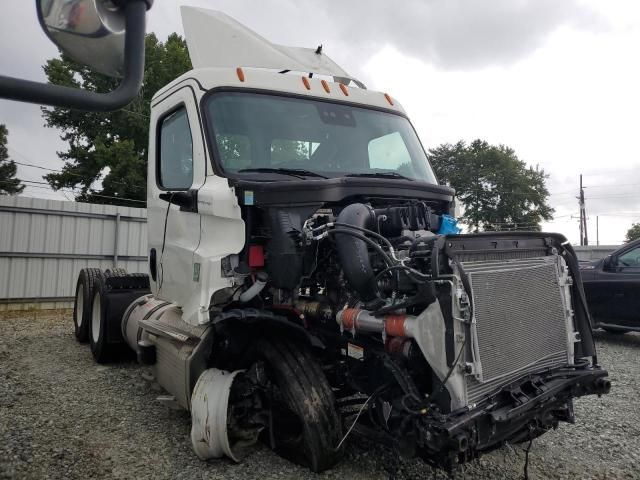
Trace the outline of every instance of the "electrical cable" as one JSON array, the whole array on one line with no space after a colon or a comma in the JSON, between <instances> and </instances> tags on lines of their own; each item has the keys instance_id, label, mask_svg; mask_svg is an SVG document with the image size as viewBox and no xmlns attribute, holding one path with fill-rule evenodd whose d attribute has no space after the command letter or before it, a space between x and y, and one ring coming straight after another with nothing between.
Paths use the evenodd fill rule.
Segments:
<instances>
[{"instance_id":1,"label":"electrical cable","mask_svg":"<svg viewBox=\"0 0 640 480\"><path fill-rule=\"evenodd\" d=\"M342 445L349 435L355 426L360 416L368 404L371 399L376 395L377 391L370 395L361 407L358 412L355 418L350 427L345 434L338 444L335 448L335 451L339 450Z\"/></svg>"},{"instance_id":2,"label":"electrical cable","mask_svg":"<svg viewBox=\"0 0 640 480\"><path fill-rule=\"evenodd\" d=\"M393 265L394 263L392 260L382 248L381 246L369 238L357 232L346 229L337 229L333 230L327 230L326 235L347 234L364 241L373 247L383 258L388 265Z\"/></svg>"},{"instance_id":3,"label":"electrical cable","mask_svg":"<svg viewBox=\"0 0 640 480\"><path fill-rule=\"evenodd\" d=\"M465 348L467 341L467 337L466 337L462 344L458 353L447 374L441 383L438 388L431 396L432 400L438 396L442 392L453 372L458 363Z\"/></svg>"},{"instance_id":4,"label":"electrical cable","mask_svg":"<svg viewBox=\"0 0 640 480\"><path fill-rule=\"evenodd\" d=\"M409 272L414 275L417 275L420 279L419 283L423 283L427 281L431 280L431 276L422 273L404 264L394 265L386 268L376 275L375 280L379 280L385 273L396 270L405 270Z\"/></svg>"},{"instance_id":5,"label":"electrical cable","mask_svg":"<svg viewBox=\"0 0 640 480\"><path fill-rule=\"evenodd\" d=\"M164 226L163 233L163 238L161 250L160 260L159 264L161 273L158 289L160 291L162 287L164 275L163 270L163 258L165 249L167 228L168 218L169 213L172 199L175 192L171 192L169 199L167 203L167 208L165 216Z\"/></svg>"},{"instance_id":6,"label":"electrical cable","mask_svg":"<svg viewBox=\"0 0 640 480\"><path fill-rule=\"evenodd\" d=\"M374 237L386 244L390 250L394 251L394 248L390 241L385 237L378 233L368 229L361 227L353 225L340 222L333 222L333 225L340 227L350 228L361 231Z\"/></svg>"}]
</instances>

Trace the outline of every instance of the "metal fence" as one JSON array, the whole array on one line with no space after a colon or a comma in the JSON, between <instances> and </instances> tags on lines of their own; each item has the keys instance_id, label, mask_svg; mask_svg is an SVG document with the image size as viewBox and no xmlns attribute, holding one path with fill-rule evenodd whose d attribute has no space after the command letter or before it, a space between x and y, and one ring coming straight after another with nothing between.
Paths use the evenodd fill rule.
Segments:
<instances>
[{"instance_id":1,"label":"metal fence","mask_svg":"<svg viewBox=\"0 0 640 480\"><path fill-rule=\"evenodd\" d=\"M82 267L98 267L104 269L123 266L129 272L147 272L147 244L146 209L60 201L17 196L0 196L0 310L32 308L61 308L72 306L78 272Z\"/></svg>"},{"instance_id":2,"label":"metal fence","mask_svg":"<svg viewBox=\"0 0 640 480\"><path fill-rule=\"evenodd\" d=\"M591 245L587 246L573 246L580 261L587 261L598 260L605 257L610 254L614 251L621 247L618 245L610 245L600 246Z\"/></svg>"}]
</instances>

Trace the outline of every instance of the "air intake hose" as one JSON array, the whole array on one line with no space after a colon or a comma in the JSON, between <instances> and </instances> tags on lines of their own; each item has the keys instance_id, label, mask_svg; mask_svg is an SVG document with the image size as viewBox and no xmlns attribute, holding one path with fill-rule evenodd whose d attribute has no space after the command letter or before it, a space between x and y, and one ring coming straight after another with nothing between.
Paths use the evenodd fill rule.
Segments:
<instances>
[{"instance_id":1,"label":"air intake hose","mask_svg":"<svg viewBox=\"0 0 640 480\"><path fill-rule=\"evenodd\" d=\"M376 298L377 287L373 270L371 265L366 242L348 234L339 234L340 230L346 230L348 227L337 227L335 236L338 254L341 265L349 285L358 293L363 301L367 302ZM372 229L375 225L375 214L372 208L361 203L355 203L347 206L338 214L337 223L352 225L356 227Z\"/></svg>"}]
</instances>

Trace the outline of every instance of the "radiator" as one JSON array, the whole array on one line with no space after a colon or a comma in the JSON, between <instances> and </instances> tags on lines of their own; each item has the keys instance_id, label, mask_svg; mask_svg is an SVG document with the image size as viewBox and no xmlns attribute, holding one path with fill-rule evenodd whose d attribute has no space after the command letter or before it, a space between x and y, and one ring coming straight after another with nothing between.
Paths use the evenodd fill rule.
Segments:
<instances>
[{"instance_id":1,"label":"radiator","mask_svg":"<svg viewBox=\"0 0 640 480\"><path fill-rule=\"evenodd\" d=\"M561 269L564 263L556 254L544 257L498 260L470 261L461 263L470 280L474 307L475 331L470 333L475 344L475 375L467 377L467 403L474 403L507 383L536 370L568 364L570 352L568 340L571 321L571 310L567 305L568 299L563 292L566 276Z\"/></svg>"}]
</instances>

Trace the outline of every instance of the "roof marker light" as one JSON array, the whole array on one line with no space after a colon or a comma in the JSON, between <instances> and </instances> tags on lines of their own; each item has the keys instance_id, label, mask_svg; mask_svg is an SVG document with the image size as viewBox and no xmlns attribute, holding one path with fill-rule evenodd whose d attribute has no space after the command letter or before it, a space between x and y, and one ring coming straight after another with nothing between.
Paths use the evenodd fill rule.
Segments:
<instances>
[{"instance_id":1,"label":"roof marker light","mask_svg":"<svg viewBox=\"0 0 640 480\"><path fill-rule=\"evenodd\" d=\"M302 81L306 89L309 90L311 89L310 83L307 77L303 76L302 77Z\"/></svg>"},{"instance_id":2,"label":"roof marker light","mask_svg":"<svg viewBox=\"0 0 640 480\"><path fill-rule=\"evenodd\" d=\"M389 94L385 93L384 95L386 99L391 106L395 105L394 104L391 97L390 98Z\"/></svg>"},{"instance_id":3,"label":"roof marker light","mask_svg":"<svg viewBox=\"0 0 640 480\"><path fill-rule=\"evenodd\" d=\"M348 88L343 83L339 83L339 86L345 96L349 96Z\"/></svg>"},{"instance_id":4,"label":"roof marker light","mask_svg":"<svg viewBox=\"0 0 640 480\"><path fill-rule=\"evenodd\" d=\"M245 80L245 76L243 71L242 68L238 67L236 70L237 75L239 80L242 82L246 81Z\"/></svg>"},{"instance_id":5,"label":"roof marker light","mask_svg":"<svg viewBox=\"0 0 640 480\"><path fill-rule=\"evenodd\" d=\"M325 80L321 80L321 84L326 92L326 93L330 93L330 88L328 82Z\"/></svg>"}]
</instances>

